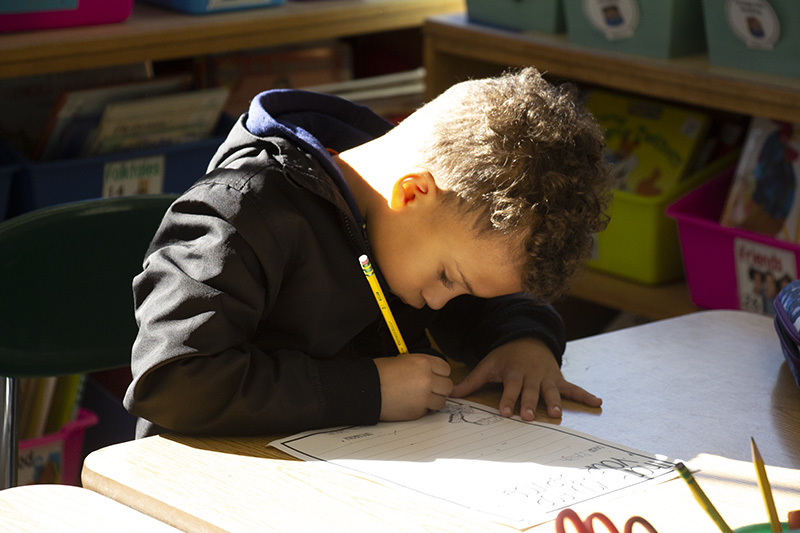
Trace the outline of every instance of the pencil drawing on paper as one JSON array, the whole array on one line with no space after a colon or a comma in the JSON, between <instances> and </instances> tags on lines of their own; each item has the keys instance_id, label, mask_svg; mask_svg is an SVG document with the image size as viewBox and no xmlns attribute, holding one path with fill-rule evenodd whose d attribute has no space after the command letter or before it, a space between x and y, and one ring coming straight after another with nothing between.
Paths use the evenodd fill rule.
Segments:
<instances>
[{"instance_id":1,"label":"pencil drawing on paper","mask_svg":"<svg viewBox=\"0 0 800 533\"><path fill-rule=\"evenodd\" d=\"M449 414L448 423L468 423L483 426L490 425L502 421L502 417L498 415L477 410L467 404L447 403L439 412Z\"/></svg>"}]
</instances>

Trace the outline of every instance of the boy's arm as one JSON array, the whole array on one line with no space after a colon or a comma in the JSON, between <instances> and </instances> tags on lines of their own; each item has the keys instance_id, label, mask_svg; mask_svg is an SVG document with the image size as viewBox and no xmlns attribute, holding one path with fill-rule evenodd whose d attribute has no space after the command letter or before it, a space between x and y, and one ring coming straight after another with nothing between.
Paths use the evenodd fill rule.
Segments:
<instances>
[{"instance_id":1,"label":"boy's arm","mask_svg":"<svg viewBox=\"0 0 800 533\"><path fill-rule=\"evenodd\" d=\"M558 366L565 348L565 327L562 318L552 306L538 303L523 293L488 299L484 299L466 295L453 299L439 312L430 328L431 334L444 353L449 357L469 363L475 364L496 348L521 337L531 337L539 339L548 347Z\"/></svg>"},{"instance_id":2,"label":"boy's arm","mask_svg":"<svg viewBox=\"0 0 800 533\"><path fill-rule=\"evenodd\" d=\"M563 320L551 306L538 304L525 295L512 295L488 300L463 296L444 307L446 313L438 317L432 331L434 338L448 356L477 364L468 376L453 388L453 396L462 397L470 394L489 382L503 383L503 394L497 409L505 416L511 416L519 403L521 417L525 420L533 420L536 407L540 398L546 403L550 417L561 417L561 397L567 398L595 407L601 404L601 400L583 389L565 380L560 369L561 360L565 347L565 336Z\"/></svg>"},{"instance_id":3,"label":"boy's arm","mask_svg":"<svg viewBox=\"0 0 800 533\"><path fill-rule=\"evenodd\" d=\"M125 405L132 413L168 430L198 434L274 434L321 426L377 422L380 410L380 384L376 365L368 358L339 361L317 360L302 352L277 348L266 353L252 341L262 319L270 313L271 301L283 279L279 265L269 272L261 260L264 255L282 253L265 232L258 235L260 242L257 255L240 233L203 203L184 197L170 212L155 241L144 270L134 281L136 315L140 330L132 354L133 381L125 397Z\"/></svg>"}]
</instances>

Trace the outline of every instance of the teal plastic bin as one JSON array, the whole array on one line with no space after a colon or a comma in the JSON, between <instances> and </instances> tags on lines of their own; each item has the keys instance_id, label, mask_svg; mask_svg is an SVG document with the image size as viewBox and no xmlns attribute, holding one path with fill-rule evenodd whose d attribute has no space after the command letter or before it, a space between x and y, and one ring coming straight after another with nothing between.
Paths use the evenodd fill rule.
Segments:
<instances>
[{"instance_id":1,"label":"teal plastic bin","mask_svg":"<svg viewBox=\"0 0 800 533\"><path fill-rule=\"evenodd\" d=\"M704 17L708 42L709 60L712 64L794 77L800 77L800 1L794 0L703 0Z\"/></svg>"},{"instance_id":2,"label":"teal plastic bin","mask_svg":"<svg viewBox=\"0 0 800 533\"><path fill-rule=\"evenodd\" d=\"M478 23L516 30L527 31L537 31L547 33L563 33L566 27L564 16L562 0L466 0L467 14L470 21Z\"/></svg>"},{"instance_id":3,"label":"teal plastic bin","mask_svg":"<svg viewBox=\"0 0 800 533\"><path fill-rule=\"evenodd\" d=\"M570 42L594 48L605 49L611 51L666 59L705 52L706 44L702 4L696 0L564 0L567 31Z\"/></svg>"}]
</instances>

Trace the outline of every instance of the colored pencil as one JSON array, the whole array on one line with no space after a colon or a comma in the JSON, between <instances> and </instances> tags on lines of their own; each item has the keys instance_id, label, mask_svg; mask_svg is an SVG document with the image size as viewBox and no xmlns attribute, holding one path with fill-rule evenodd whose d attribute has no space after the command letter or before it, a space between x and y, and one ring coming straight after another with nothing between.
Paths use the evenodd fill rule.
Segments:
<instances>
[{"instance_id":1,"label":"colored pencil","mask_svg":"<svg viewBox=\"0 0 800 533\"><path fill-rule=\"evenodd\" d=\"M731 529L724 520L700 487L687 467L681 462L674 465L680 476L688 485L697 501L704 509L720 530L724 533L733 533Z\"/></svg>"},{"instance_id":2,"label":"colored pencil","mask_svg":"<svg viewBox=\"0 0 800 533\"><path fill-rule=\"evenodd\" d=\"M771 532L778 533L782 531L782 527L778 515L767 476L764 463L758 448L753 438L751 436L751 446L752 458L757 475L759 487L768 513Z\"/></svg>"},{"instance_id":3,"label":"colored pencil","mask_svg":"<svg viewBox=\"0 0 800 533\"><path fill-rule=\"evenodd\" d=\"M381 288L376 275L367 255L360 255L359 262L366 277L386 323L392 335L394 341L400 354L407 354L408 350Z\"/></svg>"}]
</instances>

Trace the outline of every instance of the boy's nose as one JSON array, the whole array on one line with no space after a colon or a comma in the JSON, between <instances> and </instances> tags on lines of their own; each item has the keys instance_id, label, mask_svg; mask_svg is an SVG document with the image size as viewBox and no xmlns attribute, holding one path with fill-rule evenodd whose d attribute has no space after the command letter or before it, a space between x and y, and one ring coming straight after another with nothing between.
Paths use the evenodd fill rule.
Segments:
<instances>
[{"instance_id":1,"label":"boy's nose","mask_svg":"<svg viewBox=\"0 0 800 533\"><path fill-rule=\"evenodd\" d=\"M451 292L443 289L429 289L423 292L423 297L428 307L435 310L441 309L452 297Z\"/></svg>"}]
</instances>

